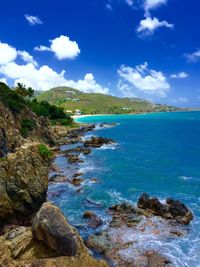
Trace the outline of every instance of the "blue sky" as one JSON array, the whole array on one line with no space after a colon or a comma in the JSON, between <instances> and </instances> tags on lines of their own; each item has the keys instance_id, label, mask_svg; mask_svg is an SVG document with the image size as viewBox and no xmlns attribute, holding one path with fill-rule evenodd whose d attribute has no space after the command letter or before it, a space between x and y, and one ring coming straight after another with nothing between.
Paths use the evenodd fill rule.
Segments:
<instances>
[{"instance_id":1,"label":"blue sky","mask_svg":"<svg viewBox=\"0 0 200 267\"><path fill-rule=\"evenodd\" d=\"M196 0L86 0L59 0L55 1L39 0L19 1L8 0L1 3L0 30L0 78L11 86L20 81L38 90L46 90L58 85L65 85L74 87L87 92L98 92L122 96L146 98L158 102L181 106L200 107L200 33L199 29L200 1Z\"/></svg>"}]
</instances>

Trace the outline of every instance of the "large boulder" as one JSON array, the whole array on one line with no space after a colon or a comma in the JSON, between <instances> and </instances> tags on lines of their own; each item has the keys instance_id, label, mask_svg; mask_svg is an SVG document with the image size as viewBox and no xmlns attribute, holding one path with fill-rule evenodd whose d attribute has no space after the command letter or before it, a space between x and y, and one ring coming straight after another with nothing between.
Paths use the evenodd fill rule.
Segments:
<instances>
[{"instance_id":1,"label":"large boulder","mask_svg":"<svg viewBox=\"0 0 200 267\"><path fill-rule=\"evenodd\" d=\"M34 218L32 226L33 232L34 237L38 240L43 242L51 249L56 252L57 256L75 256L77 252L77 242L78 242L77 238L76 233L73 227L69 225L67 221L59 209L59 208L48 202L45 202L42 206Z\"/></svg>"},{"instance_id":2,"label":"large boulder","mask_svg":"<svg viewBox=\"0 0 200 267\"><path fill-rule=\"evenodd\" d=\"M140 196L138 203L138 207L144 210L146 210L153 214L153 215L160 216L166 219L169 219L177 221L177 222L185 225L189 224L192 219L193 221L193 215L192 213L184 204L177 200L174 200L170 198L166 200L166 204L161 203L158 198L151 198L148 194L144 193Z\"/></svg>"},{"instance_id":3,"label":"large boulder","mask_svg":"<svg viewBox=\"0 0 200 267\"><path fill-rule=\"evenodd\" d=\"M7 155L7 157L0 161L0 220L1 224L7 221L14 219L19 219L23 218L27 219L35 212L39 209L41 205L46 199L46 195L48 187L48 173L51 161L48 157L41 155L38 149L39 144L34 142L32 143L27 143L16 151L15 153L11 153Z\"/></svg>"}]
</instances>

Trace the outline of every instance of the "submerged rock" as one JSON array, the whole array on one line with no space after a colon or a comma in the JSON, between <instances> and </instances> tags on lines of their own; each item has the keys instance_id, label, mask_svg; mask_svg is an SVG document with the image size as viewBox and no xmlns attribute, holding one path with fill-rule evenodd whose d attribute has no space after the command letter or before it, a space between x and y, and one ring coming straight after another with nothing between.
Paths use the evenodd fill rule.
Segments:
<instances>
[{"instance_id":1,"label":"submerged rock","mask_svg":"<svg viewBox=\"0 0 200 267\"><path fill-rule=\"evenodd\" d=\"M101 218L97 216L94 212L90 211L85 211L83 215L83 218L88 219L89 223L88 221L88 225L92 228L96 228L103 224L103 222Z\"/></svg>"},{"instance_id":2,"label":"submerged rock","mask_svg":"<svg viewBox=\"0 0 200 267\"><path fill-rule=\"evenodd\" d=\"M68 162L72 164L73 163L82 163L85 162L78 157L80 156L74 155L69 155L68 158Z\"/></svg>"},{"instance_id":3,"label":"submerged rock","mask_svg":"<svg viewBox=\"0 0 200 267\"><path fill-rule=\"evenodd\" d=\"M144 210L146 210L153 214L153 215L160 216L166 219L176 220L177 222L185 225L189 224L192 219L193 221L193 215L191 211L182 203L180 201L171 199L167 199L166 204L162 204L157 198L152 198L147 194L145 193L140 196L138 203L138 207Z\"/></svg>"},{"instance_id":4,"label":"submerged rock","mask_svg":"<svg viewBox=\"0 0 200 267\"><path fill-rule=\"evenodd\" d=\"M32 227L33 231L33 235L36 239L45 243L51 249L56 252L57 256L75 256L77 252L77 239L76 234L73 228L68 223L64 216L58 208L50 203L47 202L43 204L41 208L36 215L33 222Z\"/></svg>"},{"instance_id":5,"label":"submerged rock","mask_svg":"<svg viewBox=\"0 0 200 267\"><path fill-rule=\"evenodd\" d=\"M49 183L64 183L68 181L66 176L60 174L56 174L52 176L49 178Z\"/></svg>"},{"instance_id":6,"label":"submerged rock","mask_svg":"<svg viewBox=\"0 0 200 267\"><path fill-rule=\"evenodd\" d=\"M93 147L98 148L106 144L112 144L117 143L113 140L108 138L98 137L93 137L89 140L87 140L84 142L84 146L87 147Z\"/></svg>"}]
</instances>

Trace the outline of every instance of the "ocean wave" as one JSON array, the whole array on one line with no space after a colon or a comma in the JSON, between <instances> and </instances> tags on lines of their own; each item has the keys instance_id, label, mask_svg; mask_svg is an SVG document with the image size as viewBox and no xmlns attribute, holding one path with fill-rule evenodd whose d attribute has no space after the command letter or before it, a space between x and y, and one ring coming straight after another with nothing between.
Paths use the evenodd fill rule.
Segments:
<instances>
[{"instance_id":1,"label":"ocean wave","mask_svg":"<svg viewBox=\"0 0 200 267\"><path fill-rule=\"evenodd\" d=\"M117 148L117 144L106 144L104 145L97 149L100 150L115 150Z\"/></svg>"},{"instance_id":2,"label":"ocean wave","mask_svg":"<svg viewBox=\"0 0 200 267\"><path fill-rule=\"evenodd\" d=\"M123 195L121 193L116 191L117 190L113 190L111 191L107 191L108 194L111 198L113 203L120 202L127 202L132 204L134 203L130 200L121 196Z\"/></svg>"}]
</instances>

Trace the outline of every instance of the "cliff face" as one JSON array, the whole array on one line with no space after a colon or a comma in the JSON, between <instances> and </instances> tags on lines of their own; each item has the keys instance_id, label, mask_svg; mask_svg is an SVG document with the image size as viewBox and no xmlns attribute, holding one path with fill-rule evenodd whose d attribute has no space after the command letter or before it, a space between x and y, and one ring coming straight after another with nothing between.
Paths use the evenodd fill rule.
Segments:
<instances>
[{"instance_id":1,"label":"cliff face","mask_svg":"<svg viewBox=\"0 0 200 267\"><path fill-rule=\"evenodd\" d=\"M48 173L51 160L46 157L43 157L39 152L38 148L39 144L34 142L32 143L27 143L22 146L14 153L9 153L5 160L0 160L0 218L1 224L7 220L11 220L14 218L24 218L28 219L31 214L39 209L40 205L44 202L46 198L46 194L48 186Z\"/></svg>"},{"instance_id":2,"label":"cliff face","mask_svg":"<svg viewBox=\"0 0 200 267\"><path fill-rule=\"evenodd\" d=\"M10 110L0 101L0 157L2 157L8 153L9 152L13 152L16 147L21 145L23 140L22 136L20 135L19 126L19 125Z\"/></svg>"}]
</instances>

